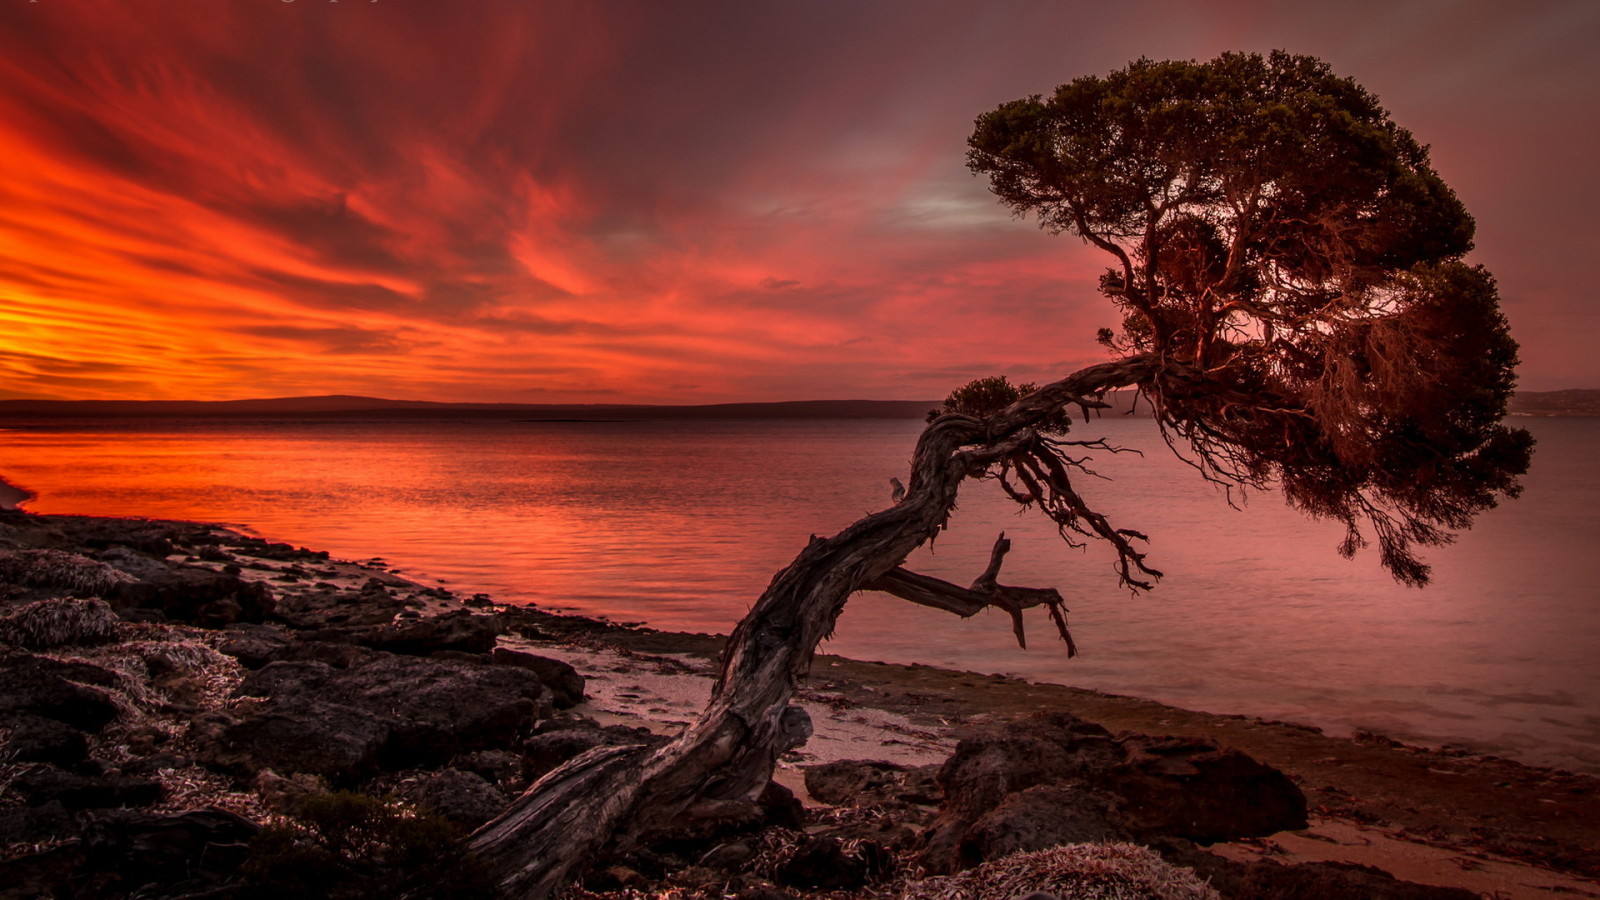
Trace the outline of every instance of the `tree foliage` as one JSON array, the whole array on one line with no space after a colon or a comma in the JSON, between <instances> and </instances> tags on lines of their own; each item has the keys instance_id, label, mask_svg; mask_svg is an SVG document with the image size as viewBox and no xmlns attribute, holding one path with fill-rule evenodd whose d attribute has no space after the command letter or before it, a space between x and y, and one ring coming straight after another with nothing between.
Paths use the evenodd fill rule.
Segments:
<instances>
[{"instance_id":1,"label":"tree foliage","mask_svg":"<svg viewBox=\"0 0 1600 900\"><path fill-rule=\"evenodd\" d=\"M951 414L980 418L985 418L1011 405L1024 396L1034 393L1039 387L1031 382L1013 385L1005 375L978 378L952 391L938 408L929 411L925 420L931 422L942 415ZM1064 410L1036 428L1041 432L1049 434L1065 434L1071 427L1070 415Z\"/></svg>"},{"instance_id":2,"label":"tree foliage","mask_svg":"<svg viewBox=\"0 0 1600 900\"><path fill-rule=\"evenodd\" d=\"M1168 435L1183 440L1208 478L1244 486L1280 485L1291 505L1347 526L1341 551L1349 555L1367 543L1363 523L1375 534L1383 564L1402 582L1422 585L1429 576L1414 547L1439 544L1502 496L1515 496L1533 444L1526 432L1501 425L1518 358L1489 272L1461 261L1472 245L1474 220L1429 163L1428 149L1392 121L1371 93L1314 58L1276 52L1268 56L1229 53L1207 63L1140 60L1110 75L1081 77L1055 90L1004 104L979 117L969 143L968 163L1016 213L1036 216L1049 231L1073 233L1113 258L1099 288L1123 314L1119 329L1102 329L1101 342L1129 357L1148 354L1157 365L1140 383Z\"/></svg>"}]
</instances>

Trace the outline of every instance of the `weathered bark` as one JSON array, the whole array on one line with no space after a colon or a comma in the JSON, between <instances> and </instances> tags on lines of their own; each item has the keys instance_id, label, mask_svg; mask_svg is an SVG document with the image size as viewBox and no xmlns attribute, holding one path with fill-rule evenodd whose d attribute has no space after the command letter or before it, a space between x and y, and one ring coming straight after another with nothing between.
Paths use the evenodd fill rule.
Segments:
<instances>
[{"instance_id":1,"label":"weathered bark","mask_svg":"<svg viewBox=\"0 0 1600 900\"><path fill-rule=\"evenodd\" d=\"M710 702L698 720L671 742L655 750L619 748L592 751L546 775L500 816L473 834L472 849L499 877L512 898L544 898L560 887L574 868L607 848L626 848L637 838L699 808L754 798L769 782L777 757L809 736L809 720L789 703L818 646L831 632L848 598L859 589L888 586L898 595L913 594L958 614L975 602L1015 607L1059 603L1060 595L999 586L994 582L1004 550L998 542L988 571L968 590L939 588L897 569L907 556L945 526L962 483L1035 439L1031 429L1067 404L1089 402L1104 391L1148 380L1159 366L1152 357L1138 356L1085 369L1039 390L984 420L948 414L929 424L918 441L907 494L899 504L867 516L832 537L814 539L773 581L729 638Z\"/></svg>"}]
</instances>

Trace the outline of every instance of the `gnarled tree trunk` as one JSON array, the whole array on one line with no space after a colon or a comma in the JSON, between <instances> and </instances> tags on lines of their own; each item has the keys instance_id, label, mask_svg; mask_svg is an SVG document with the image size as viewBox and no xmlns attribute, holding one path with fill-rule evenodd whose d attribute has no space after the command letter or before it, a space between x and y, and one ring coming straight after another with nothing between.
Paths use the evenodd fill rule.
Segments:
<instances>
[{"instance_id":1,"label":"gnarled tree trunk","mask_svg":"<svg viewBox=\"0 0 1600 900\"><path fill-rule=\"evenodd\" d=\"M998 542L988 570L968 589L899 569L906 556L941 530L953 510L960 482L1038 443L1033 428L1068 404L1094 405L1096 395L1153 378L1159 363L1144 355L1083 369L1028 396L984 420L954 415L941 416L925 429L916 448L908 492L898 504L863 518L832 537L814 539L773 581L727 641L719 677L705 712L672 742L655 749L609 747L592 750L543 777L505 812L473 834L472 849L515 898L545 898L563 883L575 867L609 848L620 848L680 816L755 797L769 782L777 757L810 735L810 720L790 702L821 641L831 633L848 598L860 589L877 589L966 616L989 604L1011 611L1021 640L1020 608L1043 604L1057 612L1060 598L1054 591L1007 587L995 583L1006 542ZM1064 482L1054 483L1048 463L1041 465L1049 494L1032 497L1045 505L1078 501Z\"/></svg>"}]
</instances>

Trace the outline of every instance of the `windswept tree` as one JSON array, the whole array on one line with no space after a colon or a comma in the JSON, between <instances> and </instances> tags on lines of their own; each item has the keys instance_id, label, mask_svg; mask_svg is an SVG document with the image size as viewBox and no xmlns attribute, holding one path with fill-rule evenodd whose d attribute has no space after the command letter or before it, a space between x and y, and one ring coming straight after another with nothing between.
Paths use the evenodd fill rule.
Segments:
<instances>
[{"instance_id":1,"label":"windswept tree","mask_svg":"<svg viewBox=\"0 0 1600 900\"><path fill-rule=\"evenodd\" d=\"M1104 540L1115 551L1115 576L1128 590L1148 590L1161 575L1143 549L1143 534L1108 519L1081 496L1074 481L1103 442L1068 439L1066 413L1102 406L1106 391L1133 387L1146 399L1167 442L1206 478L1231 488L1276 488L1298 510L1343 523L1345 556L1375 542L1381 563L1401 582L1421 586L1429 577L1418 548L1442 544L1500 497L1514 497L1531 455L1531 437L1501 424L1517 357L1490 273L1461 261L1472 245L1473 221L1429 163L1427 149L1393 121L1369 92L1312 57L1227 54L1207 63L1138 61L1106 77L1082 77L1045 96L1015 100L977 118L967 160L1007 206L1054 232L1071 234L1106 253L1111 264L1099 285L1122 319L1099 336L1115 358L1027 392L993 378L959 389L918 440L905 499L807 547L773 581L729 639L711 701L697 722L661 749L602 748L549 774L474 838L474 847L516 896L545 896L598 851L628 847L681 817L703 816L754 797L767 783L778 755L806 738L810 722L789 700L851 594L874 589L965 616L992 605L1009 611L1020 640L1023 609L1044 605L1067 636L1056 591L998 584L1006 541L998 541L987 569L967 588L905 570L902 561L946 525L965 480L991 480L1012 499L1051 518L1068 541Z\"/></svg>"}]
</instances>

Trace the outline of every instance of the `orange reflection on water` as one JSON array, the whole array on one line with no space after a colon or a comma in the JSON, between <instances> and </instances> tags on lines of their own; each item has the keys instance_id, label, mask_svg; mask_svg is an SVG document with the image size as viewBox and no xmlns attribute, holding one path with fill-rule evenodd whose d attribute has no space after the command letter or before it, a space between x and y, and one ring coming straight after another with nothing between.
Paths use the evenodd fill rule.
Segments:
<instances>
[{"instance_id":1,"label":"orange reflection on water","mask_svg":"<svg viewBox=\"0 0 1600 900\"><path fill-rule=\"evenodd\" d=\"M805 441L770 435L754 438L735 427L722 440L654 423L547 424L490 421L466 423L288 423L166 423L161 431L127 424L119 428L0 432L6 478L39 496L25 507L39 513L122 515L220 522L350 558L382 557L462 590L487 591L504 601L536 603L649 620L665 627L726 629L810 535L838 528L885 498L886 475L903 463L898 442L856 461L863 474L843 478L849 489L819 488L808 471L774 472L769 453L731 447L729 441L777 441L804 455ZM642 441L627 429L658 429L657 441Z\"/></svg>"}]
</instances>

